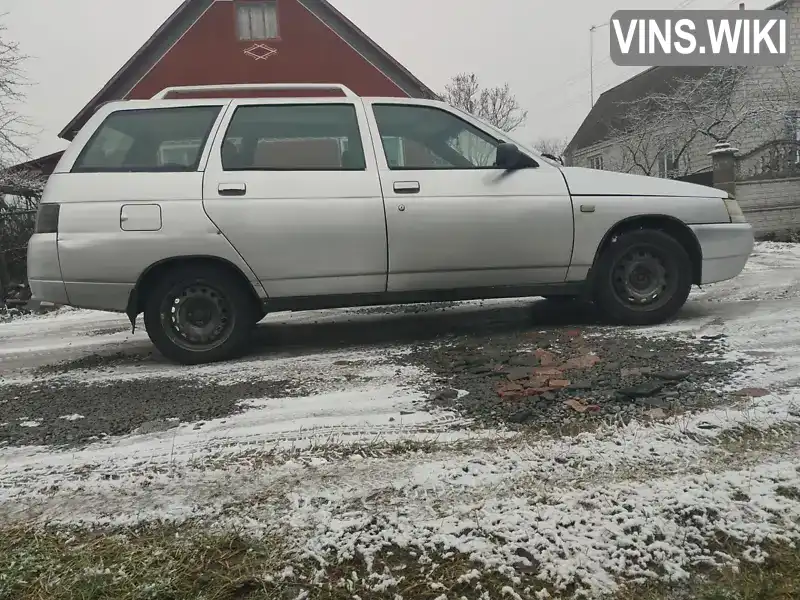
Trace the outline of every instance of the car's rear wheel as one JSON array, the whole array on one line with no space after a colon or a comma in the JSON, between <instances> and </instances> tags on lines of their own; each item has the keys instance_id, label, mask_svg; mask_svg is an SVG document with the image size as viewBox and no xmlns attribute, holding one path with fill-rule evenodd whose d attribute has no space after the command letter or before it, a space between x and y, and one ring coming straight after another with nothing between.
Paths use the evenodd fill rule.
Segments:
<instances>
[{"instance_id":1,"label":"car's rear wheel","mask_svg":"<svg viewBox=\"0 0 800 600\"><path fill-rule=\"evenodd\" d=\"M146 297L144 314L145 326L150 339L159 351L168 359L184 364L201 364L234 358L243 352L257 318L252 298L240 280L224 269L211 265L194 265L166 272Z\"/></svg>"},{"instance_id":2,"label":"car's rear wheel","mask_svg":"<svg viewBox=\"0 0 800 600\"><path fill-rule=\"evenodd\" d=\"M594 299L601 312L617 324L634 325L649 325L661 323L674 317L685 303L690 293L692 282L692 264L688 252L677 240L662 231L645 229L626 232L614 237L599 259L594 278Z\"/></svg>"}]
</instances>

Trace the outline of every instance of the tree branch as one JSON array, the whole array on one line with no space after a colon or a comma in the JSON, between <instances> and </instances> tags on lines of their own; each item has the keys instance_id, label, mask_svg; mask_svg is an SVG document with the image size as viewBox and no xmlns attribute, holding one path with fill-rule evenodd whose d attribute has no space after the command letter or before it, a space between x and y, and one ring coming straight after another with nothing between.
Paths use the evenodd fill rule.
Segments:
<instances>
[{"instance_id":1,"label":"tree branch","mask_svg":"<svg viewBox=\"0 0 800 600\"><path fill-rule=\"evenodd\" d=\"M475 73L460 73L452 78L446 86L442 97L447 103L488 122L499 129L509 132L519 128L527 119L527 111L522 109L507 83L499 87L482 88Z\"/></svg>"},{"instance_id":2,"label":"tree branch","mask_svg":"<svg viewBox=\"0 0 800 600\"><path fill-rule=\"evenodd\" d=\"M782 139L785 126L784 113L788 107L800 105L800 79L791 67L777 67L778 77L766 81L753 76L754 72L743 67L720 67L712 69L701 77L685 77L674 80L667 91L648 94L630 102L619 103L617 114L625 116L609 124L608 138L621 153L620 166L633 165L648 175L652 174L653 167L666 157L673 157L669 169L672 175L688 174L691 170L687 160L691 146L703 138L716 143L724 140L729 141L745 127L757 129L761 138Z\"/></svg>"}]
</instances>

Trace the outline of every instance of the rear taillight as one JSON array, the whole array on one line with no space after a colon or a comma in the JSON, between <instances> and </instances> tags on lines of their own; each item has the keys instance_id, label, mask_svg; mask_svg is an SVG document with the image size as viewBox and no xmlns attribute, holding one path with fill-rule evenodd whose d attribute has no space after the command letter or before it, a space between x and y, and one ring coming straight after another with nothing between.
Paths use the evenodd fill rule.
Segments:
<instances>
[{"instance_id":1,"label":"rear taillight","mask_svg":"<svg viewBox=\"0 0 800 600\"><path fill-rule=\"evenodd\" d=\"M60 211L60 205L55 203L40 203L38 211L35 226L35 233L39 234L58 233L58 227Z\"/></svg>"}]
</instances>

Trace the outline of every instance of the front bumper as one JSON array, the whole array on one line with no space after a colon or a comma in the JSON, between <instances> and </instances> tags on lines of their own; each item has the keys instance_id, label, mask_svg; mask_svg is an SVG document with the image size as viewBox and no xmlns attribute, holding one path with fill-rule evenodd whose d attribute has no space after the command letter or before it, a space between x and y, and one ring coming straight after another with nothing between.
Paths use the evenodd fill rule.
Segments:
<instances>
[{"instance_id":1,"label":"front bumper","mask_svg":"<svg viewBox=\"0 0 800 600\"><path fill-rule=\"evenodd\" d=\"M701 285L724 281L737 277L743 270L752 253L755 240L752 226L748 223L725 223L721 224L711 224L695 225L691 227L701 247L702 257Z\"/></svg>"}]
</instances>

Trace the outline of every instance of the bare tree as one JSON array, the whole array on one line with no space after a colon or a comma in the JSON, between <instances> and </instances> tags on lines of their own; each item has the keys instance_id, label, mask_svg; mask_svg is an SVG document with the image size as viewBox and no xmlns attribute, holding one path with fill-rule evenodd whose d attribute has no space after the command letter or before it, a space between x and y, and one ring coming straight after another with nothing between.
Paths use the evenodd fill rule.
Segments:
<instances>
[{"instance_id":1,"label":"bare tree","mask_svg":"<svg viewBox=\"0 0 800 600\"><path fill-rule=\"evenodd\" d=\"M664 174L674 177L685 175L693 170L688 160L690 150L695 143L735 142L736 137L748 130L757 130L760 138L779 138L784 136L786 123L784 115L788 107L797 105L800 95L797 74L789 67L774 67L773 77L758 77L747 67L717 67L698 77L688 76L676 79L666 91L649 94L630 102L620 103L617 112L623 116L614 123L609 124L610 138L616 150L616 157L609 162L612 169L626 172L637 171L645 175Z\"/></svg>"},{"instance_id":2,"label":"bare tree","mask_svg":"<svg viewBox=\"0 0 800 600\"><path fill-rule=\"evenodd\" d=\"M443 99L450 104L481 119L506 132L512 131L524 124L527 119L527 111L523 110L507 83L502 86L482 88L475 73L460 73L452 78L450 82L445 86L445 91L442 95Z\"/></svg>"},{"instance_id":3,"label":"bare tree","mask_svg":"<svg viewBox=\"0 0 800 600\"><path fill-rule=\"evenodd\" d=\"M23 73L23 64L28 58L21 53L18 43L9 39L5 25L0 22L0 166L9 166L28 156L28 148L25 142L30 138L31 131L29 122L18 112L18 108L25 101L25 88L29 85ZM6 15L0 15L1 20Z\"/></svg>"},{"instance_id":4,"label":"bare tree","mask_svg":"<svg viewBox=\"0 0 800 600\"><path fill-rule=\"evenodd\" d=\"M0 306L2 306L11 281L25 281L24 269L27 242L32 232L39 200L44 184L44 178L33 170L12 167L29 156L26 142L30 139L31 129L29 124L18 111L25 98L25 89L28 84L23 73L23 64L26 58L20 51L19 45L8 37L6 27L0 22Z\"/></svg>"},{"instance_id":5,"label":"bare tree","mask_svg":"<svg viewBox=\"0 0 800 600\"><path fill-rule=\"evenodd\" d=\"M688 152L697 137L697 133L679 121L671 119L666 116L659 118L662 108L652 103L651 102L634 103L625 109L625 120L621 126L612 127L610 137L613 142L613 151L606 161L610 170L624 172L635 172L646 175L668 175L672 177L679 177L687 174L691 167L687 159Z\"/></svg>"}]
</instances>

